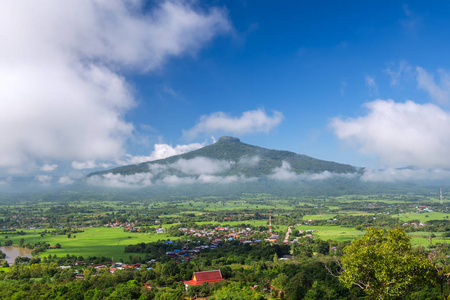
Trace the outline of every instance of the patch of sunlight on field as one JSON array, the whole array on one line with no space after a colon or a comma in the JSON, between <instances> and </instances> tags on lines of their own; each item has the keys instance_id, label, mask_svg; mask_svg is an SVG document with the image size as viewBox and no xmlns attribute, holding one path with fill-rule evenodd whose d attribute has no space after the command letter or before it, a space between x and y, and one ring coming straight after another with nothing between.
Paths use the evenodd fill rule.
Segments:
<instances>
[{"instance_id":1,"label":"patch of sunlight on field","mask_svg":"<svg viewBox=\"0 0 450 300\"><path fill-rule=\"evenodd\" d=\"M138 233L124 232L121 228L89 227L87 228L81 228L85 232L72 233L69 239L66 235L52 235L46 234L42 238L38 232L42 232L42 229L36 230L26 230L26 235L9 234L8 239L13 240L14 244L18 244L20 239L24 237L25 243L36 242L46 242L53 246L59 243L62 247L59 249L49 249L45 252L38 255L38 257L44 257L56 254L59 256L73 255L86 257L91 256L97 256L114 257L115 259L126 258L132 253L124 253L125 246L133 244L154 242L159 240L174 239L179 239L179 237L170 237L165 234L157 234L153 232L149 233ZM0 238L4 239L5 234L1 234Z\"/></svg>"},{"instance_id":2,"label":"patch of sunlight on field","mask_svg":"<svg viewBox=\"0 0 450 300\"><path fill-rule=\"evenodd\" d=\"M362 237L366 231L361 231L350 228L338 226L317 226L302 225L298 226L294 226L296 230L317 230L312 234L324 240L329 240L344 241L351 240Z\"/></svg>"},{"instance_id":3,"label":"patch of sunlight on field","mask_svg":"<svg viewBox=\"0 0 450 300\"><path fill-rule=\"evenodd\" d=\"M395 218L399 218L401 220L405 222L410 222L413 220L418 220L421 222L425 222L431 220L445 220L450 219L450 214L441 212L426 212L422 213L407 213L391 215L391 217Z\"/></svg>"}]
</instances>

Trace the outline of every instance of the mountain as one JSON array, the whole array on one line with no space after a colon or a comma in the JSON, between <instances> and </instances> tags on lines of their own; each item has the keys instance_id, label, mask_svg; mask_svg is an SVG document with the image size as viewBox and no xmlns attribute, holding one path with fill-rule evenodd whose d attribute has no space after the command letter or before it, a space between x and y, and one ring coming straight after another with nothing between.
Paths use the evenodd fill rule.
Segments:
<instances>
[{"instance_id":1,"label":"mountain","mask_svg":"<svg viewBox=\"0 0 450 300\"><path fill-rule=\"evenodd\" d=\"M260 178L266 176L272 176L277 173L284 170L290 174L311 174L327 172L340 174L357 173L360 169L350 165L321 160L287 151L272 150L243 143L237 138L226 136L219 139L216 143L209 145L197 150L163 159L139 164L120 167L109 170L96 172L89 174L88 177L110 173L114 174L129 175L141 173L149 173L154 168L164 166L164 174L158 173L159 178L170 174L179 176L209 174L219 176L228 176L237 175L249 178Z\"/></svg>"}]
</instances>

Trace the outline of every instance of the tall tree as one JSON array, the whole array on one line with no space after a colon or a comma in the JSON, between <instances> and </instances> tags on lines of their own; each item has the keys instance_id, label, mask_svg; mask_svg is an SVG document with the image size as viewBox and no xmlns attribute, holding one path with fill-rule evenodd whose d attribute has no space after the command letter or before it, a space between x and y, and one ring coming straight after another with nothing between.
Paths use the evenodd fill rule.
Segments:
<instances>
[{"instance_id":1,"label":"tall tree","mask_svg":"<svg viewBox=\"0 0 450 300\"><path fill-rule=\"evenodd\" d=\"M409 236L402 230L398 228L387 231L371 228L367 228L367 232L364 237L353 241L351 245L344 248L344 254L341 259L343 271L338 279L348 287L353 285L357 285L366 292L369 297L377 299L389 299L401 296L405 296L413 285L427 282L432 280L433 276L433 267L431 262L427 259L426 255L412 248Z\"/></svg>"}]
</instances>

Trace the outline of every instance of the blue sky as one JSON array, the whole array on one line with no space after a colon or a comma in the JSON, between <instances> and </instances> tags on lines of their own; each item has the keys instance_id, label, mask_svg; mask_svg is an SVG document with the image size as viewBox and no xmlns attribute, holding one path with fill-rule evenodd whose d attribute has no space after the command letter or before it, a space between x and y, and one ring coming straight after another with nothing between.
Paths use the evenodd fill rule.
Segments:
<instances>
[{"instance_id":1,"label":"blue sky","mask_svg":"<svg viewBox=\"0 0 450 300\"><path fill-rule=\"evenodd\" d=\"M372 168L372 180L413 179L425 177L447 178L450 165L448 137L450 133L450 64L449 60L450 4L446 1L264 1L154 1L124 0L104 1L84 0L30 5L6 1L0 4L0 35L4 37L4 46L0 52L0 98L4 108L0 115L0 158L0 173L3 177L28 175L39 176L45 184L53 175L63 177L62 183L71 181L93 170L154 159L198 148L224 135L238 136L243 142L273 149L288 150L322 159ZM395 168L414 167L415 174L400 173Z\"/></svg>"}]
</instances>

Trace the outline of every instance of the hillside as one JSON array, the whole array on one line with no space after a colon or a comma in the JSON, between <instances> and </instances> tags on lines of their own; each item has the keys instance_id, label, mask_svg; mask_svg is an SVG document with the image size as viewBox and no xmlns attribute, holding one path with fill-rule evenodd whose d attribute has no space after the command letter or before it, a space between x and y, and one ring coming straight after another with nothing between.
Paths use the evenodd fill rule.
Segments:
<instances>
[{"instance_id":1,"label":"hillside","mask_svg":"<svg viewBox=\"0 0 450 300\"><path fill-rule=\"evenodd\" d=\"M222 137L215 143L194 151L164 159L139 164L120 167L109 170L91 173L88 176L98 175L110 173L114 174L129 175L149 172L149 168L153 165L173 166L174 164L184 160L189 161L200 158L205 158L209 161L217 161L229 163L229 167L217 170L214 175L227 176L239 174L248 177L261 177L273 174L277 168L286 167L292 172L299 174L306 173L321 173L325 171L341 174L358 172L358 168L349 165L333 162L321 160L287 151L272 150L243 143L238 138L230 137ZM176 168L166 168L166 173L177 173Z\"/></svg>"}]
</instances>

